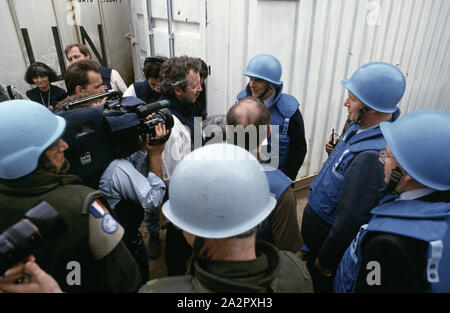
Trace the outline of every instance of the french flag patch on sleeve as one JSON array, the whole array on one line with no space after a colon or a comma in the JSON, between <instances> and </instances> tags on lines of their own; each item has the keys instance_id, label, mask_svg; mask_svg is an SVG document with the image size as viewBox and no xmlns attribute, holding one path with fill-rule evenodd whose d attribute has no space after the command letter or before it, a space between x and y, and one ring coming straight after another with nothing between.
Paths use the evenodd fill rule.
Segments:
<instances>
[{"instance_id":1,"label":"french flag patch on sleeve","mask_svg":"<svg viewBox=\"0 0 450 313\"><path fill-rule=\"evenodd\" d=\"M103 217L106 213L107 212L100 200L96 199L91 205L90 207L90 211L95 217L99 218Z\"/></svg>"}]
</instances>

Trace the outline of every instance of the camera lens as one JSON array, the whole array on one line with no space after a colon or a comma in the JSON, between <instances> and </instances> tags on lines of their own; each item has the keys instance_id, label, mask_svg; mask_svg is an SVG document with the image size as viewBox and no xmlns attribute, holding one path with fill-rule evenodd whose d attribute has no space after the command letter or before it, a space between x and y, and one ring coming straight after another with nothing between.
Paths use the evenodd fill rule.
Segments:
<instances>
[{"instance_id":1,"label":"camera lens","mask_svg":"<svg viewBox=\"0 0 450 313\"><path fill-rule=\"evenodd\" d=\"M26 213L24 218L3 232L0 236L0 274L2 274L8 269L23 260L45 241L51 241L58 237L67 230L67 225L55 209L46 202L41 202Z\"/></svg>"}]
</instances>

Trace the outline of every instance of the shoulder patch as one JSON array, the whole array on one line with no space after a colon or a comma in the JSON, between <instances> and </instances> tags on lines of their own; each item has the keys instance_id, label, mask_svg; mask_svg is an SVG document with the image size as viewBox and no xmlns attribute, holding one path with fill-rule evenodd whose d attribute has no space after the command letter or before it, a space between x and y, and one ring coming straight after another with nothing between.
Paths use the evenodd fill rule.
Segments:
<instances>
[{"instance_id":1,"label":"shoulder patch","mask_svg":"<svg viewBox=\"0 0 450 313\"><path fill-rule=\"evenodd\" d=\"M108 213L106 214L105 214L102 220L102 228L106 233L111 234L115 233L116 232L118 228L118 224L114 218Z\"/></svg>"},{"instance_id":2,"label":"shoulder patch","mask_svg":"<svg viewBox=\"0 0 450 313\"><path fill-rule=\"evenodd\" d=\"M117 231L118 227L118 224L116 220L109 214L107 210L99 199L97 199L91 203L90 208L90 213L96 218L101 218L101 227L104 232L108 234L113 234Z\"/></svg>"},{"instance_id":3,"label":"shoulder patch","mask_svg":"<svg viewBox=\"0 0 450 313\"><path fill-rule=\"evenodd\" d=\"M107 211L104 206L100 200L97 199L91 203L90 208L90 213L97 218L100 218L107 214Z\"/></svg>"}]
</instances>

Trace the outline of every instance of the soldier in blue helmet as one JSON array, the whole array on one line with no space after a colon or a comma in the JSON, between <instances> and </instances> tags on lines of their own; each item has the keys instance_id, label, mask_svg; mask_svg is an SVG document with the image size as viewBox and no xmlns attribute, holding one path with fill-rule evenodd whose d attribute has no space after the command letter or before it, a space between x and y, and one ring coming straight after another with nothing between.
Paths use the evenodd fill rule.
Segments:
<instances>
[{"instance_id":1,"label":"soldier in blue helmet","mask_svg":"<svg viewBox=\"0 0 450 313\"><path fill-rule=\"evenodd\" d=\"M64 174L69 166L63 152L68 149L67 143L61 139L66 129L66 121L62 117L55 115L41 104L27 100L12 100L0 103L0 179L0 233L21 219L26 211L41 201L46 201L56 209L68 226L68 231L52 242L41 245L34 255L42 268L53 276L65 292L135 292L143 282L138 266L122 241L124 231L121 225L117 223L105 206L106 202L96 190L80 185L81 180L77 176ZM69 270L74 261L80 270L77 282L71 282ZM8 282L7 278L0 281Z\"/></svg>"},{"instance_id":2,"label":"soldier in blue helmet","mask_svg":"<svg viewBox=\"0 0 450 313\"><path fill-rule=\"evenodd\" d=\"M312 293L311 278L303 262L291 252L279 250L269 243L256 240L257 227L272 211L276 204L276 198L270 192L269 185L264 171L255 157L244 149L231 144L212 144L195 150L183 159L174 171L170 183L170 199L164 205L162 211L175 225L181 229L185 238L193 247L194 253L188 274L153 280L142 286L139 292L158 293L250 293ZM4 284L0 281L0 291L15 292L62 292L53 278L40 269L32 257L23 267L37 279L20 285ZM22 267L17 266L10 271L16 271Z\"/></svg>"},{"instance_id":3,"label":"soldier in blue helmet","mask_svg":"<svg viewBox=\"0 0 450 313\"><path fill-rule=\"evenodd\" d=\"M272 156L271 164L277 167L292 180L295 181L299 170L304 160L307 150L303 119L299 109L299 103L293 96L283 93L283 83L281 80L282 69L281 64L278 59L271 55L265 54L260 54L251 59L243 75L250 77L250 81L245 88L237 96L237 101L246 96L252 96L257 97L264 101L271 114L271 125L277 127L268 139L268 149Z\"/></svg>"},{"instance_id":4,"label":"soldier in blue helmet","mask_svg":"<svg viewBox=\"0 0 450 313\"><path fill-rule=\"evenodd\" d=\"M342 84L348 91L348 97L345 101L344 105L348 110L350 126L334 149L329 155L321 170L310 187L311 192L304 210L302 222L302 233L305 244L304 250L310 250L305 254L316 292L331 292L334 273L345 250L358 231L361 225L367 223L370 218L370 211L379 201L379 190L385 187L383 167L378 161L378 151L384 149L386 144L380 129L380 122L394 120L399 114L397 106L405 91L406 83L403 73L397 68L391 64L379 62L372 62L362 66L354 72L350 79L343 80Z\"/></svg>"},{"instance_id":5,"label":"soldier in blue helmet","mask_svg":"<svg viewBox=\"0 0 450 313\"><path fill-rule=\"evenodd\" d=\"M385 150L380 151L380 161L384 166L387 193L378 206L371 211L372 217L369 223L361 227L360 231L346 251L339 266L334 283L334 292L450 292L450 154L450 114L433 110L422 110L408 114L393 123L382 123L380 127L387 145Z\"/></svg>"}]
</instances>

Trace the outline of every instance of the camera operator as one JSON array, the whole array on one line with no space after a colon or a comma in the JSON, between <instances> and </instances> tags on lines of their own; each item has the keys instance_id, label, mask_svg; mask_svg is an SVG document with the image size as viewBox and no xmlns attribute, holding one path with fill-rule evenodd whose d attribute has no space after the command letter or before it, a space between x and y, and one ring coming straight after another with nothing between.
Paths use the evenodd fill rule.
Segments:
<instances>
[{"instance_id":1,"label":"camera operator","mask_svg":"<svg viewBox=\"0 0 450 313\"><path fill-rule=\"evenodd\" d=\"M68 96L76 94L87 93L88 95L92 95L99 94L105 92L105 89L103 85L101 74L101 66L98 62L91 60L82 60L71 64L67 69L64 75L64 78L67 89Z\"/></svg>"},{"instance_id":2,"label":"camera operator","mask_svg":"<svg viewBox=\"0 0 450 313\"><path fill-rule=\"evenodd\" d=\"M131 155L126 155L126 152L115 153L115 160L111 162L100 179L99 189L107 199L111 208L113 208L119 220L125 229L124 241L127 246L139 265L144 279L149 280L149 266L147 254L139 228L142 222L145 213L151 216L155 215L159 216L158 208L162 203L166 189L165 183L162 179L162 153L164 149L164 143L156 145L150 145L149 134L139 136L143 138L140 149ZM168 134L166 125L158 123L155 129L155 139L161 138ZM123 134L123 141L127 141L134 145L136 150L139 149L137 137L134 144L128 133ZM156 114L151 114L146 118L149 119Z\"/></svg>"},{"instance_id":3,"label":"camera operator","mask_svg":"<svg viewBox=\"0 0 450 313\"><path fill-rule=\"evenodd\" d=\"M122 241L124 230L113 218L100 200L100 193L90 188L81 185L78 176L63 174L69 166L63 152L68 149L67 143L61 139L66 129L66 120L55 115L38 103L26 100L12 100L0 105L0 179L0 233L22 218L27 210L40 201L45 200L56 209L68 225L68 231L50 243L43 245L35 251L36 258L42 268L54 277L64 291L85 292L134 292L142 285L142 278L137 264ZM71 280L69 276L74 274L78 279ZM70 264L75 265L75 272Z\"/></svg>"}]
</instances>

